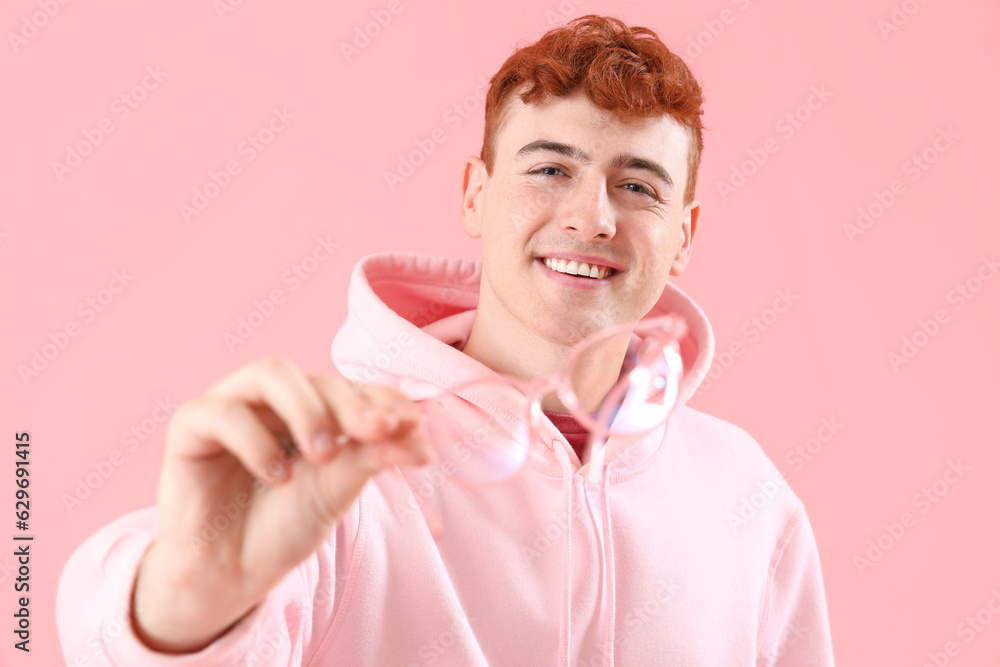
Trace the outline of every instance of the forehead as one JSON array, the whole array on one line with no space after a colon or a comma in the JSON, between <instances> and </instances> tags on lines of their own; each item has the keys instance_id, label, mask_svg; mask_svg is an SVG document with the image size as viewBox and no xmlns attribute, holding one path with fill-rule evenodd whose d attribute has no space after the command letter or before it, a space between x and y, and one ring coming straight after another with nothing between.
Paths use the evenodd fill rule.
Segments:
<instances>
[{"instance_id":1,"label":"forehead","mask_svg":"<svg viewBox=\"0 0 1000 667\"><path fill-rule=\"evenodd\" d=\"M543 139L575 145L598 159L625 151L672 166L671 172L686 173L679 165L686 165L689 145L689 138L687 130L668 115L622 121L614 117L612 113L594 106L580 89L566 96L550 97L540 104L525 105L516 94L510 96L504 120L497 137L497 159L504 163L510 163L519 149L533 141Z\"/></svg>"}]
</instances>

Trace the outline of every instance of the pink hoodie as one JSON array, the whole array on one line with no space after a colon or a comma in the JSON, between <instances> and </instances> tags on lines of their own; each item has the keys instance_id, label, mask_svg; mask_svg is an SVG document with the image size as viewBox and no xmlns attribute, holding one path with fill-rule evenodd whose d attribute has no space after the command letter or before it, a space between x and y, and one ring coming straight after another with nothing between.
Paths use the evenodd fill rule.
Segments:
<instances>
[{"instance_id":1,"label":"pink hoodie","mask_svg":"<svg viewBox=\"0 0 1000 667\"><path fill-rule=\"evenodd\" d=\"M98 530L69 559L58 588L58 627L68 665L282 665L524 665L831 666L833 661L823 584L815 540L803 506L758 445L744 430L684 405L667 426L624 448L607 447L607 466L599 484L589 484L574 451L554 426L530 457L525 469L507 483L476 489L457 484L435 467L387 469L370 481L346 517L320 549L287 575L259 606L223 637L198 653L178 657L157 654L144 647L130 630L127 609L138 562L157 531L155 507L133 512ZM338 371L351 379L395 385L416 400L490 371L460 351L469 334L478 297L480 263L399 253L385 253L361 259L351 276L347 319L331 346ZM689 297L669 283L650 316L676 311L688 320L690 334L681 350L686 370L680 400L686 402L706 373L713 358L713 335L704 313ZM523 414L524 398L514 390L492 398L487 409ZM444 532L436 541L428 527L440 519Z\"/></svg>"}]
</instances>

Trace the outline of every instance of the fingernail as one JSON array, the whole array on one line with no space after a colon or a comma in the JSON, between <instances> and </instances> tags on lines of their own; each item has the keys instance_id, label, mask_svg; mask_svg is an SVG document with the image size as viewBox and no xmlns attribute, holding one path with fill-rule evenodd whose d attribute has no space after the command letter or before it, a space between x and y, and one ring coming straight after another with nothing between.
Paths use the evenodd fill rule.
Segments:
<instances>
[{"instance_id":1,"label":"fingernail","mask_svg":"<svg viewBox=\"0 0 1000 667\"><path fill-rule=\"evenodd\" d=\"M386 414L386 418L389 428L390 433L394 433L399 429L400 420L398 415L390 412Z\"/></svg>"},{"instance_id":2,"label":"fingernail","mask_svg":"<svg viewBox=\"0 0 1000 667\"><path fill-rule=\"evenodd\" d=\"M286 468L285 464L279 460L273 460L268 465L267 471L270 475L272 479L276 481L281 480L285 476Z\"/></svg>"},{"instance_id":3,"label":"fingernail","mask_svg":"<svg viewBox=\"0 0 1000 667\"><path fill-rule=\"evenodd\" d=\"M399 418L393 413L373 407L362 408L361 419L369 425L374 425L383 420L387 425L390 433L395 432L399 424Z\"/></svg>"},{"instance_id":4,"label":"fingernail","mask_svg":"<svg viewBox=\"0 0 1000 667\"><path fill-rule=\"evenodd\" d=\"M331 433L327 431L321 431L314 436L313 441L313 448L316 455L322 458L327 456L334 451L335 445L333 437Z\"/></svg>"}]
</instances>

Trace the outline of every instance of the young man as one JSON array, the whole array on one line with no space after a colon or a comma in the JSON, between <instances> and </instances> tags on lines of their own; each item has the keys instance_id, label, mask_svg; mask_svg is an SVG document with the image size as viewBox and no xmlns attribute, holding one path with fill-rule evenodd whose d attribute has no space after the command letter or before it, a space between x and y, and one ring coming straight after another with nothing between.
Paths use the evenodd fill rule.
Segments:
<instances>
[{"instance_id":1,"label":"young man","mask_svg":"<svg viewBox=\"0 0 1000 667\"><path fill-rule=\"evenodd\" d=\"M179 409L170 424L156 507L125 516L96 533L71 557L60 584L58 620L67 662L87 654L92 664L149 665L793 665L833 665L824 592L815 542L804 509L751 436L734 426L682 405L667 425L609 454L594 482L582 449L585 434L558 399L547 400L542 442L534 442L524 469L498 485L467 485L427 463L450 454L424 430L418 400L495 373L529 379L555 371L576 342L603 328L668 313L684 316L690 332L680 347L686 373L678 401L688 400L712 362L714 337L698 305L667 281L687 265L701 207L693 195L701 147L701 90L685 65L648 30L588 15L516 52L490 82L482 157L468 157L463 178L462 219L466 233L483 239L483 264L398 253L365 257L351 275L348 318L333 342L333 359L343 378L307 374L280 357L249 364ZM587 368L582 386L599 398L617 380L625 355L622 349ZM525 414L525 396L499 390L479 405L491 418ZM772 496L752 519L732 524L731 517L764 484ZM495 429L475 434L482 448L496 443ZM429 523L444 525L436 538Z\"/></svg>"}]
</instances>

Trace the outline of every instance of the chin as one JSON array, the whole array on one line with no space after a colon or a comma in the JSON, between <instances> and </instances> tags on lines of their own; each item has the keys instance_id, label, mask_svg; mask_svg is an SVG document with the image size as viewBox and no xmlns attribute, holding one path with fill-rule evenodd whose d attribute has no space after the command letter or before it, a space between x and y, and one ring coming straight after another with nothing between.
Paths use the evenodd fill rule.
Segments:
<instances>
[{"instance_id":1,"label":"chin","mask_svg":"<svg viewBox=\"0 0 1000 667\"><path fill-rule=\"evenodd\" d=\"M556 343L568 346L572 346L592 334L605 328L615 322L608 321L604 313L593 313L588 317L581 317L579 312L575 317L557 322L546 338Z\"/></svg>"}]
</instances>

